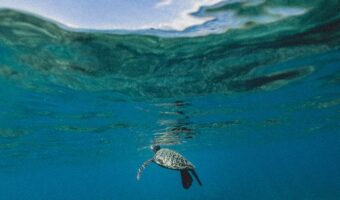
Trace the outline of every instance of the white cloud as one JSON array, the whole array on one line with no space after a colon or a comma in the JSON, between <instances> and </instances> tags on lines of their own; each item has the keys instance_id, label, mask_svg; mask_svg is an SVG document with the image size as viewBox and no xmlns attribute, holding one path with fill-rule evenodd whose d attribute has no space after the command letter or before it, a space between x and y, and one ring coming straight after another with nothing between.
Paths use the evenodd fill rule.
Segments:
<instances>
[{"instance_id":1,"label":"white cloud","mask_svg":"<svg viewBox=\"0 0 340 200\"><path fill-rule=\"evenodd\" d=\"M210 6L215 4L219 2L221 2L221 0L186 0L186 4L187 6L176 15L174 17L172 20L158 24L156 28L165 29L172 29L176 30L181 31L191 26L199 25L204 23L209 20L211 20L214 18L210 17L196 17L191 14L197 11L198 11L200 7L205 6ZM165 0L161 2L166 2L171 1L171 6L178 6L179 4L183 4L183 0ZM168 6L170 5L169 3Z\"/></svg>"},{"instance_id":2,"label":"white cloud","mask_svg":"<svg viewBox=\"0 0 340 200\"><path fill-rule=\"evenodd\" d=\"M156 3L154 7L156 8L160 8L168 6L172 4L173 2L173 0L161 0L157 3Z\"/></svg>"}]
</instances>

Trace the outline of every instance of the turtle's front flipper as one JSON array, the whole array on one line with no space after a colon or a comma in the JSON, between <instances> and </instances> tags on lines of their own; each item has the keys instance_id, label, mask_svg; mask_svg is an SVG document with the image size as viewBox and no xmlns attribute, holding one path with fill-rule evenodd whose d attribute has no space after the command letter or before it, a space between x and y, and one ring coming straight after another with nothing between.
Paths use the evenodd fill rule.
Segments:
<instances>
[{"instance_id":1,"label":"turtle's front flipper","mask_svg":"<svg viewBox=\"0 0 340 200\"><path fill-rule=\"evenodd\" d=\"M182 183L183 187L186 189L190 188L191 185L193 180L188 170L181 170L180 173L181 173Z\"/></svg>"},{"instance_id":2,"label":"turtle's front flipper","mask_svg":"<svg viewBox=\"0 0 340 200\"><path fill-rule=\"evenodd\" d=\"M192 173L199 184L201 187L202 185L202 184L198 176L195 171L195 170L192 169L191 171L190 169L191 173Z\"/></svg>"},{"instance_id":3,"label":"turtle's front flipper","mask_svg":"<svg viewBox=\"0 0 340 200\"><path fill-rule=\"evenodd\" d=\"M150 160L145 161L139 169L138 170L137 175L136 179L137 177L137 180L139 180L142 173L146 166L152 162L153 162L153 159L148 159Z\"/></svg>"}]
</instances>

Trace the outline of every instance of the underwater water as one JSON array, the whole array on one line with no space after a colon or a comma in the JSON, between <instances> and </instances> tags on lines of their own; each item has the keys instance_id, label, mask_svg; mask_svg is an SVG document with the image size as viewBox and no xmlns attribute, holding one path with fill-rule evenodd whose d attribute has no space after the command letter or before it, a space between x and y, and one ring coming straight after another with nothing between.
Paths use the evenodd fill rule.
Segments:
<instances>
[{"instance_id":1,"label":"underwater water","mask_svg":"<svg viewBox=\"0 0 340 200\"><path fill-rule=\"evenodd\" d=\"M340 26L339 1L315 1L258 1L252 4L237 1L209 8L202 8L196 15L210 15L221 19L227 11L233 11L245 22L243 26L209 34L201 34L203 30L220 27L224 20L213 20L201 26L189 28L182 33L166 32L157 30L117 33L70 30L44 19L16 11L4 9L0 11L0 200L50 199L84 200L89 199L306 199L340 199ZM141 164L154 155L148 146L157 144L180 152L194 164L203 185L199 186L195 180L189 190L183 190L179 173L151 164L145 169L140 180L136 181L136 173ZM264 23L259 19L269 6L289 6L303 7L306 12Z\"/></svg>"}]
</instances>

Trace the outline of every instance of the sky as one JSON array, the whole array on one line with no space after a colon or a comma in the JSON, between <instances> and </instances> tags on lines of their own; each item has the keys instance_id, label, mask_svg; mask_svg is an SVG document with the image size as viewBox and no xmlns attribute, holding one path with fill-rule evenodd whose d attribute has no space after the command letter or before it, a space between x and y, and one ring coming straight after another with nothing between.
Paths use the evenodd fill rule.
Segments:
<instances>
[{"instance_id":1,"label":"sky","mask_svg":"<svg viewBox=\"0 0 340 200\"><path fill-rule=\"evenodd\" d=\"M71 28L92 29L106 30L111 29L123 29L132 30L153 28L157 29L176 30L181 31L190 26L202 24L207 21L213 19L208 17L195 17L189 14L196 11L202 6L214 5L222 0L75 0L77 1L69 0L0 0L0 8L10 8L32 13L61 23Z\"/></svg>"}]
</instances>

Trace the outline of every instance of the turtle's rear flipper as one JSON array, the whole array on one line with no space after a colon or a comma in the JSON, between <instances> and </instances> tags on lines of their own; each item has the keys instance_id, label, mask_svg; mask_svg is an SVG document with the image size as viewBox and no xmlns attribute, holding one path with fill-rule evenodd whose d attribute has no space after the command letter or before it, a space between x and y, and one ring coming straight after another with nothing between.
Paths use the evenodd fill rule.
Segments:
<instances>
[{"instance_id":1,"label":"turtle's rear flipper","mask_svg":"<svg viewBox=\"0 0 340 200\"><path fill-rule=\"evenodd\" d=\"M191 172L194 176L200 186L202 186L202 184L196 172L194 171L196 170L190 170Z\"/></svg>"},{"instance_id":2,"label":"turtle's rear flipper","mask_svg":"<svg viewBox=\"0 0 340 200\"><path fill-rule=\"evenodd\" d=\"M192 178L188 170L182 170L180 171L182 180L182 184L185 189L189 189L192 184L193 179Z\"/></svg>"}]
</instances>

